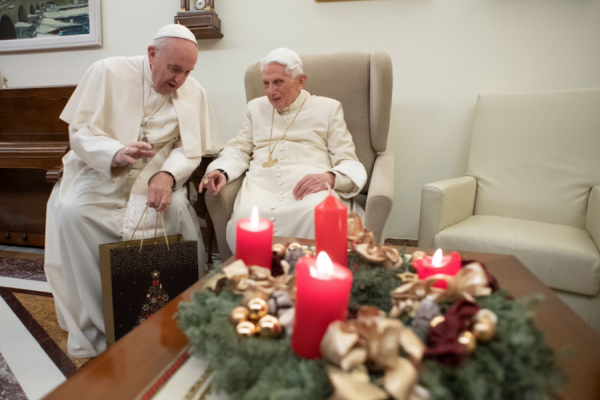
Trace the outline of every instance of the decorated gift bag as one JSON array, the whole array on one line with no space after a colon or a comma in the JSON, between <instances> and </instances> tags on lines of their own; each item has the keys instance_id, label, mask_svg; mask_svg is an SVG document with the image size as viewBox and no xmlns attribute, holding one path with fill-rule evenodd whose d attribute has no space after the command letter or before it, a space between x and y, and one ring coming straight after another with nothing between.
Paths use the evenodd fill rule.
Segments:
<instances>
[{"instance_id":1,"label":"decorated gift bag","mask_svg":"<svg viewBox=\"0 0 600 400\"><path fill-rule=\"evenodd\" d=\"M170 301L199 280L197 241L183 240L182 235L166 236L162 214L158 212L155 230L155 237L105 244L99 246L102 289L102 301L105 324L107 347L111 345L154 314ZM156 237L159 215L163 226L164 237ZM147 207L139 221L143 221ZM132 236L133 238L140 223L138 223Z\"/></svg>"}]
</instances>

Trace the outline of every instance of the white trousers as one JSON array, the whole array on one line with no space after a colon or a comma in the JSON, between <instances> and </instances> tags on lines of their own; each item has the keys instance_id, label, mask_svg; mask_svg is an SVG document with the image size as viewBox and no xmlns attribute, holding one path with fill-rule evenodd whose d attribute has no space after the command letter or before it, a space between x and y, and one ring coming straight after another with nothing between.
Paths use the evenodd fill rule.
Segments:
<instances>
[{"instance_id":1,"label":"white trousers","mask_svg":"<svg viewBox=\"0 0 600 400\"><path fill-rule=\"evenodd\" d=\"M66 176L55 185L47 206L45 272L54 297L58 321L61 328L68 332L68 352L72 357L82 358L95 357L106 349L105 328L102 307L101 282L99 264L99 245L131 239L123 236L123 232L132 232L131 221L125 214L131 216L130 189L140 170L135 170L118 179L107 179L84 164L81 169L70 176ZM186 189L182 188L173 193L172 202L164 218L167 235L182 234L184 239L198 241L199 277L203 271L205 256L198 218L186 197ZM147 226L145 237L154 237L154 218L150 216L151 226ZM138 197L136 210L144 206ZM139 231L136 238L142 235Z\"/></svg>"}]
</instances>

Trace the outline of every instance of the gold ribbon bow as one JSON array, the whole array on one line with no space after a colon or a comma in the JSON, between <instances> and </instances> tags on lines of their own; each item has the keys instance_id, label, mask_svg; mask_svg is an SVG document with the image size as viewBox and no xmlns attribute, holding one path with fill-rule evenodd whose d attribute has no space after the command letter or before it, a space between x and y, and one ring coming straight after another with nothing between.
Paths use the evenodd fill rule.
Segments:
<instances>
[{"instance_id":1,"label":"gold ribbon bow","mask_svg":"<svg viewBox=\"0 0 600 400\"><path fill-rule=\"evenodd\" d=\"M347 231L347 236L348 240L352 243L352 247L358 244L366 244L370 245L376 243L375 238L373 233L367 229L364 228L362 221L359 215L353 211L348 214Z\"/></svg>"},{"instance_id":2,"label":"gold ribbon bow","mask_svg":"<svg viewBox=\"0 0 600 400\"><path fill-rule=\"evenodd\" d=\"M244 296L243 303L245 304L252 299L258 297L267 301L269 297L274 291L281 290L287 291L291 296L295 300L295 275L290 275L284 269L284 274L277 277L272 277L270 269L257 266L253 266L247 267L242 260L237 260L222 270L228 280L232 291L236 294Z\"/></svg>"},{"instance_id":3,"label":"gold ribbon bow","mask_svg":"<svg viewBox=\"0 0 600 400\"><path fill-rule=\"evenodd\" d=\"M387 269L398 269L402 264L402 259L397 249L392 246L368 244L357 244L355 247L356 252L364 259L372 263L380 264Z\"/></svg>"},{"instance_id":4,"label":"gold ribbon bow","mask_svg":"<svg viewBox=\"0 0 600 400\"><path fill-rule=\"evenodd\" d=\"M437 302L451 302L463 298L470 301L475 301L474 297L486 296L492 293L486 274L480 263L472 263L463 267L456 276L452 276L441 274L437 274L422 280L418 280L406 283L391 292L393 306L389 316L394 318L401 315L406 311L410 311L416 308L416 304L426 297L430 296ZM436 288L432 286L439 280L447 281L447 289Z\"/></svg>"},{"instance_id":5,"label":"gold ribbon bow","mask_svg":"<svg viewBox=\"0 0 600 400\"><path fill-rule=\"evenodd\" d=\"M387 269L395 269L401 266L402 260L397 249L393 246L377 245L373 233L364 227L358 214L352 212L348 214L347 237L350 242L353 249L364 259L375 264L380 264Z\"/></svg>"},{"instance_id":6,"label":"gold ribbon bow","mask_svg":"<svg viewBox=\"0 0 600 400\"><path fill-rule=\"evenodd\" d=\"M340 368L329 366L328 375L336 392L331 399L340 400L375 400L392 398L398 400L411 399L418 377L417 367L420 363L424 350L424 345L411 329L405 329L401 321L386 318L384 312L373 306L360 306L356 320L348 321L336 321L330 324L321 344L321 354ZM385 372L381 384L383 389L369 382L366 364L373 370ZM400 347L409 355L409 359L398 356Z\"/></svg>"}]
</instances>

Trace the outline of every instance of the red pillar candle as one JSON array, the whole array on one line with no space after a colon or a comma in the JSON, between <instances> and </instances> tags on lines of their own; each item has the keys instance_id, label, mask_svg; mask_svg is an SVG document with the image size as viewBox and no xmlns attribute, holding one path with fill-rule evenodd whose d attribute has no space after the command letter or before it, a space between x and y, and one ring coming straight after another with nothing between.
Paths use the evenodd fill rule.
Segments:
<instances>
[{"instance_id":1,"label":"red pillar candle","mask_svg":"<svg viewBox=\"0 0 600 400\"><path fill-rule=\"evenodd\" d=\"M255 265L271 269L273 229L273 225L272 221L263 218L259 218L256 206L253 209L251 218L240 219L237 223L236 228L236 248L235 255L237 260L242 259L247 266Z\"/></svg>"},{"instance_id":2,"label":"red pillar candle","mask_svg":"<svg viewBox=\"0 0 600 400\"><path fill-rule=\"evenodd\" d=\"M296 263L296 290L295 319L292 340L292 348L299 356L312 359L321 357L320 347L321 341L330 323L337 320L345 320L346 316L352 283L352 274L347 267L331 261L326 252L321 252L316 259L309 257L303 257Z\"/></svg>"},{"instance_id":3,"label":"red pillar candle","mask_svg":"<svg viewBox=\"0 0 600 400\"><path fill-rule=\"evenodd\" d=\"M347 251L348 247L347 236L347 207L334 196L330 193L323 202L318 205L315 209L315 230L316 250L318 255L322 251L326 252L333 261L343 266L347 266Z\"/></svg>"},{"instance_id":4,"label":"red pillar candle","mask_svg":"<svg viewBox=\"0 0 600 400\"><path fill-rule=\"evenodd\" d=\"M414 268L417 270L418 278L423 279L438 274L443 274L453 276L457 274L462 267L461 257L458 253L454 251L448 256L444 256L441 249L438 249L435 253L433 257L427 255L413 263ZM434 287L446 289L447 287L447 283L439 279L434 285Z\"/></svg>"}]
</instances>

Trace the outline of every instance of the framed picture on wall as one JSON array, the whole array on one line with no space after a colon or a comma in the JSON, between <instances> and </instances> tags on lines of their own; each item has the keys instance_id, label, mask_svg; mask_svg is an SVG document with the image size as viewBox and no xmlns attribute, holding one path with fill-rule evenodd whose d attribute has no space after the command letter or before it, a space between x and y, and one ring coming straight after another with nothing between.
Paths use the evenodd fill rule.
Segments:
<instances>
[{"instance_id":1,"label":"framed picture on wall","mask_svg":"<svg viewBox=\"0 0 600 400\"><path fill-rule=\"evenodd\" d=\"M38 50L101 45L101 0L0 0L0 53L7 52Z\"/></svg>"}]
</instances>

